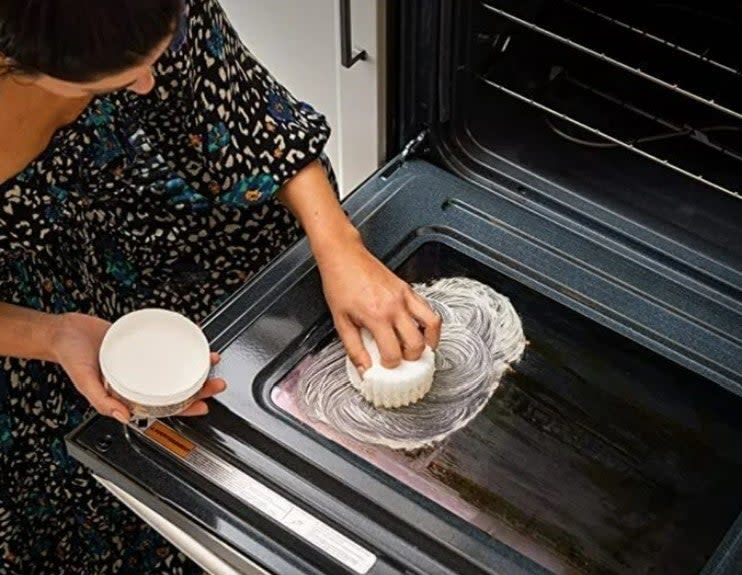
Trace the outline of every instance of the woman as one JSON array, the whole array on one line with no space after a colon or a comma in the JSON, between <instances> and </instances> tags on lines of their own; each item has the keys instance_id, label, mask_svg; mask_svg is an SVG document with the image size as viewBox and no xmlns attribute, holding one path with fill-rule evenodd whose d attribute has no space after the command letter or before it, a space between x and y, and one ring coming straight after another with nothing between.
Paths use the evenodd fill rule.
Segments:
<instances>
[{"instance_id":1,"label":"woman","mask_svg":"<svg viewBox=\"0 0 742 575\"><path fill-rule=\"evenodd\" d=\"M290 210L306 232L323 279L324 291L340 336L360 369L370 362L361 342L359 328L365 325L379 342L386 366L419 356L425 344L437 344L440 323L429 307L366 250L338 204L322 151L330 132L321 115L289 95L243 47L215 0L83 0L0 0L0 515L0 517L0 573L186 573L196 568L114 501L66 453L62 436L81 421L89 407L124 422L130 417L124 406L106 394L98 373L97 352L110 321L130 311L151 305L175 310L199 321L299 236ZM224 389L224 381L210 380L203 391L203 400ZM208 406L200 400L183 415L205 415Z\"/></svg>"}]
</instances>

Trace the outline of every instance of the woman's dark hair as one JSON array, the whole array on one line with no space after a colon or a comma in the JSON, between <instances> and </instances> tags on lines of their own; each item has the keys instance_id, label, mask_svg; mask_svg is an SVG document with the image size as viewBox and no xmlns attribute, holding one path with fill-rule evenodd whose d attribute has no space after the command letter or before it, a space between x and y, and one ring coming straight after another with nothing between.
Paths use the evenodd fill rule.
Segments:
<instances>
[{"instance_id":1,"label":"woman's dark hair","mask_svg":"<svg viewBox=\"0 0 742 575\"><path fill-rule=\"evenodd\" d=\"M180 22L184 7L183 0L0 0L0 54L6 58L7 65L0 64L0 73L18 73L32 75L44 74L69 82L90 82L140 64L167 37L175 32Z\"/></svg>"}]
</instances>

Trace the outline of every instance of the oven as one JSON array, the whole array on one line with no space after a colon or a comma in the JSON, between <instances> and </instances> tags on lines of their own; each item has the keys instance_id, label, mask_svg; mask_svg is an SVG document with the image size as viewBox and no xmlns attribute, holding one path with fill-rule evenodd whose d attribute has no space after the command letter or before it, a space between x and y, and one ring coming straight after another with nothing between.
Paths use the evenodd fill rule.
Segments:
<instances>
[{"instance_id":1,"label":"oven","mask_svg":"<svg viewBox=\"0 0 742 575\"><path fill-rule=\"evenodd\" d=\"M505 376L485 409L470 425L432 448L408 454L361 444L308 418L294 399L295 383L306 363L335 336L307 242L299 242L212 315L204 327L213 347L224 354L218 371L231 385L206 417L125 427L107 418L92 417L68 437L69 450L98 475L169 520L240 573L311 574L739 574L742 570L742 52L737 45L742 17L741 3L690 0L614 3L591 0L410 0L390 4L390 161L343 202L371 250L410 283L466 275L508 296L521 316L529 344L521 361Z\"/></svg>"}]
</instances>

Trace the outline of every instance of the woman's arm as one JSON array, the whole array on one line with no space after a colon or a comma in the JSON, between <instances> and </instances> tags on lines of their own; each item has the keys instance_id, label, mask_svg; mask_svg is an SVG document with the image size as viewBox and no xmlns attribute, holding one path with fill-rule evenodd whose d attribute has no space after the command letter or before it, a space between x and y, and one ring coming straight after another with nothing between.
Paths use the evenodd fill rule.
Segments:
<instances>
[{"instance_id":1,"label":"woman's arm","mask_svg":"<svg viewBox=\"0 0 742 575\"><path fill-rule=\"evenodd\" d=\"M124 423L129 420L130 414L124 405L108 395L101 380L98 362L98 352L104 336L110 324L104 320L80 314L53 315L5 303L0 303L0 356L4 356L60 363L78 390L99 413L115 418Z\"/></svg>"},{"instance_id":2,"label":"woman's arm","mask_svg":"<svg viewBox=\"0 0 742 575\"><path fill-rule=\"evenodd\" d=\"M320 268L333 254L333 250L340 245L357 244L361 243L360 235L345 214L336 198L335 193L320 162L316 161L300 172L281 189L278 196L279 200L290 209L307 235L313 252Z\"/></svg>"},{"instance_id":3,"label":"woman's arm","mask_svg":"<svg viewBox=\"0 0 742 575\"><path fill-rule=\"evenodd\" d=\"M366 250L358 234L345 217L319 160L331 131L324 117L309 105L294 98L245 48L217 0L187 0L191 25L183 46L167 55L157 65L158 88L149 99L158 120L159 133L163 114L169 117L174 133L162 135L183 142L185 150L195 146L199 161L204 163L215 200L233 206L245 207L270 201L280 190L280 197L300 221L307 233L322 276L324 291L339 333L349 353L360 368L367 367L370 361L360 339L360 327L367 327L376 339L386 365L395 366L401 358L416 359L421 355L426 340L434 347L438 341L439 321L428 305ZM419 324L424 327L425 337L420 333Z\"/></svg>"},{"instance_id":4,"label":"woman's arm","mask_svg":"<svg viewBox=\"0 0 742 575\"><path fill-rule=\"evenodd\" d=\"M32 360L53 361L52 344L59 322L60 317L9 304L0 302L0 357L15 357Z\"/></svg>"},{"instance_id":5,"label":"woman's arm","mask_svg":"<svg viewBox=\"0 0 742 575\"><path fill-rule=\"evenodd\" d=\"M110 323L92 316L74 313L52 315L5 303L0 303L0 357L15 357L23 359L53 362L61 365L77 389L100 414L112 417L123 423L129 422L130 413L123 404L109 395L102 381L98 359L99 350ZM203 400L223 391L225 387L224 380L210 379L205 385L197 402L180 415L203 415L209 410ZM218 362L218 356L212 353L212 363Z\"/></svg>"},{"instance_id":6,"label":"woman's arm","mask_svg":"<svg viewBox=\"0 0 742 575\"><path fill-rule=\"evenodd\" d=\"M396 276L366 249L358 232L343 212L321 163L316 161L305 168L283 186L277 197L291 210L306 232L322 278L324 291L338 332L353 363L362 371L370 366L370 359L362 343L360 328L364 327L371 332L378 345L385 367L396 367L401 359L414 360L419 358L426 344L436 348L440 335L440 319L423 299L412 290L411 286Z\"/></svg>"}]
</instances>

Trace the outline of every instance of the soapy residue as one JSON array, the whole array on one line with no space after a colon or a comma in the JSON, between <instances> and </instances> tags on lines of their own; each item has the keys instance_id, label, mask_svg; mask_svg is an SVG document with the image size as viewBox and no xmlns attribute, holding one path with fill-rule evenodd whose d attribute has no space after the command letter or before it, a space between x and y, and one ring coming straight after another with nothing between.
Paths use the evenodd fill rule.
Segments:
<instances>
[{"instance_id":1,"label":"soapy residue","mask_svg":"<svg viewBox=\"0 0 742 575\"><path fill-rule=\"evenodd\" d=\"M373 407L349 383L345 367L345 350L337 339L322 350L300 375L297 387L297 396L300 408L310 417L362 442L408 451L424 448L437 443L468 424L480 413L494 393L504 372L522 356L526 343L520 319L508 298L482 283L466 278L445 278L428 285L415 285L414 289L427 300L443 320L441 339L436 355L436 372L431 391L416 404L392 410Z\"/></svg>"}]
</instances>

